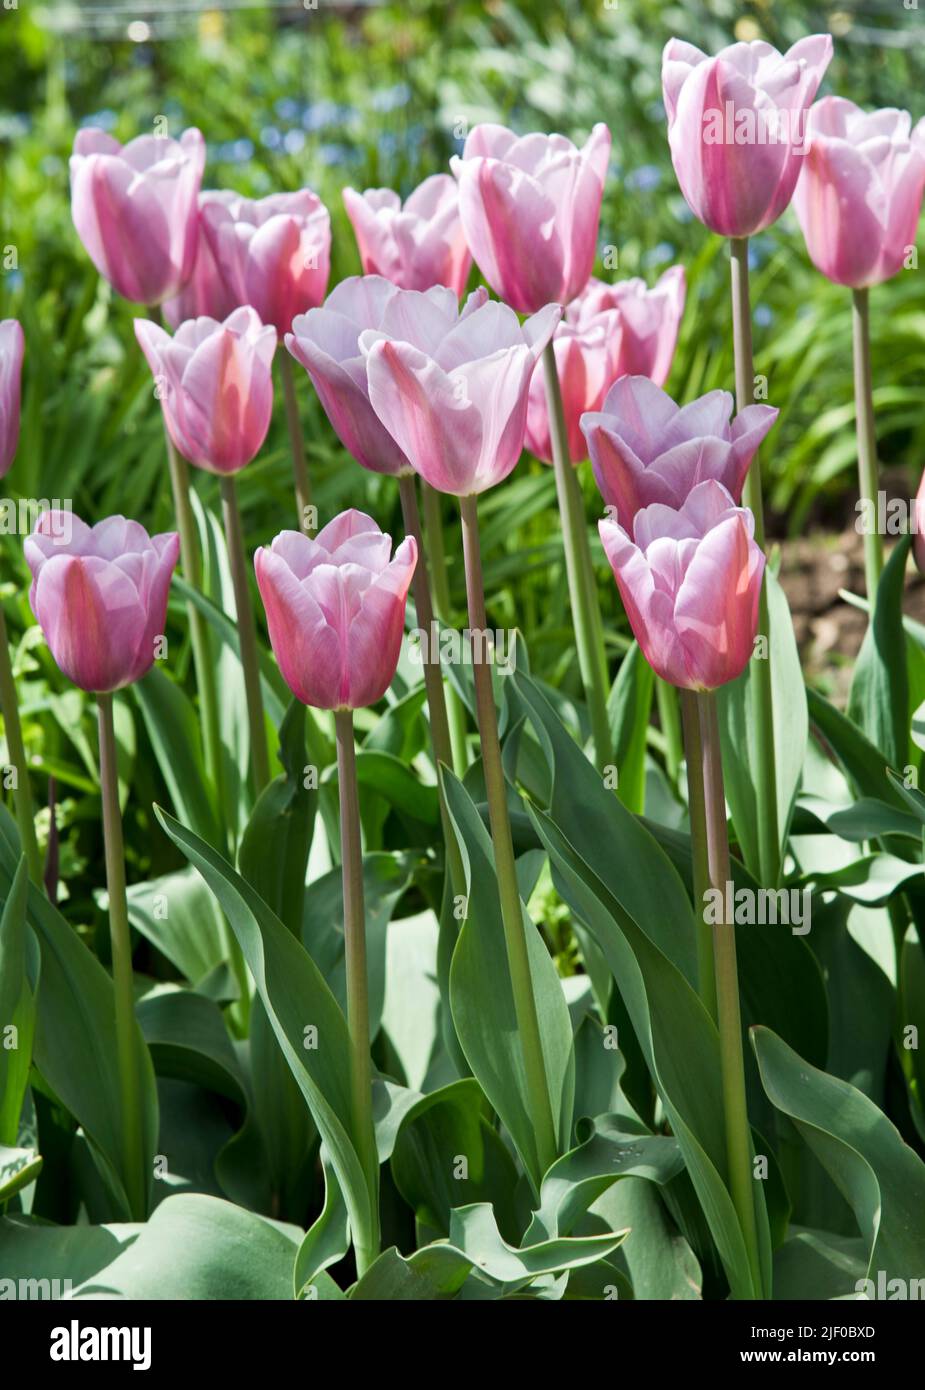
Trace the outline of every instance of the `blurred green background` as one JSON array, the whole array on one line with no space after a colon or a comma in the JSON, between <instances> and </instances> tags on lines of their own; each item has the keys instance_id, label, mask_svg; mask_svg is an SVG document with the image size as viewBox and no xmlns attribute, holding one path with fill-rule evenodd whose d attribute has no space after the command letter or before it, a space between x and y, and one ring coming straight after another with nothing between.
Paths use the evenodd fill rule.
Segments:
<instances>
[{"instance_id":1,"label":"blurred green background","mask_svg":"<svg viewBox=\"0 0 925 1390\"><path fill-rule=\"evenodd\" d=\"M172 525L160 411L130 324L134 312L98 278L70 223L67 159L79 124L99 124L126 142L166 115L172 135L194 123L209 142L205 187L232 187L255 196L308 184L324 198L333 219L333 282L360 269L340 195L343 186L391 185L405 194L459 149L468 126L484 118L583 138L597 119L609 123L614 141L599 244L618 248L618 278L642 274L650 283L675 260L689 272L688 305L668 390L681 400L733 382L725 246L691 217L679 192L669 158L660 83L661 47L674 34L711 51L735 39L766 38L782 49L809 31L831 30L836 53L823 88L867 105L908 105L920 117L925 89L925 12L892 0L833 6L799 2L658 4L653 0L405 0L401 3L172 5L86 5L7 0L0 9L0 315L20 317L27 339L21 448L4 488L8 496L67 499L89 521L120 511L160 530ZM797 535L813 523L840 530L851 520L855 485L849 293L825 281L809 263L790 211L752 247L756 369L769 377L769 401L783 412L764 454L773 535ZM484 546L492 625L524 628L533 666L549 682L578 693L551 471L526 459L509 482L483 499ZM31 620L19 538L3 538L3 590L26 707L28 742L38 770L59 777L63 863L77 918L90 916L89 892L96 878L96 776L89 706L57 674ZM876 402L881 456L902 486L914 491L925 456L925 278L910 271L872 294ZM384 526L401 527L393 482L360 471L338 445L302 373L299 391L321 519L348 505L364 507ZM262 454L239 481L249 549L291 523L290 463L281 411ZM148 759L138 756L129 836L133 878L165 867L146 807L163 789ZM613 650L621 650L625 627L612 581L598 549L600 589ZM200 475L195 482L207 506L217 506L216 480ZM459 546L447 504L447 547L452 563ZM453 601L463 603L461 567L452 565ZM590 477L585 477L589 525L597 509ZM184 642L180 608L175 610L177 641Z\"/></svg>"}]
</instances>

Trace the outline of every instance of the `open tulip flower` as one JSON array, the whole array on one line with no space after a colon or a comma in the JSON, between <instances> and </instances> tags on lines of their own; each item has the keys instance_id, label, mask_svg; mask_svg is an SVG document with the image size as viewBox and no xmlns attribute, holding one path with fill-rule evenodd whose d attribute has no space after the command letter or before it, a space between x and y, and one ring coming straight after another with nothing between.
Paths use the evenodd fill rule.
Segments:
<instances>
[{"instance_id":1,"label":"open tulip flower","mask_svg":"<svg viewBox=\"0 0 925 1390\"><path fill-rule=\"evenodd\" d=\"M330 217L323 203L310 189L278 194L254 201L237 195L205 201L201 209L202 223L216 265L228 292L238 306L251 305L265 324L272 324L280 337L290 330L295 316L323 302L330 269Z\"/></svg>"},{"instance_id":2,"label":"open tulip flower","mask_svg":"<svg viewBox=\"0 0 925 1390\"><path fill-rule=\"evenodd\" d=\"M483 289L470 295L461 313L453 292L437 287L424 294L399 290L385 307L380 328L361 333L358 344L367 357L369 396L373 409L417 472L437 490L459 496L477 494L502 481L513 470L523 448L530 381L539 356L551 338L562 311L558 305L548 305L521 324L509 306L488 300Z\"/></svg>"},{"instance_id":3,"label":"open tulip flower","mask_svg":"<svg viewBox=\"0 0 925 1390\"><path fill-rule=\"evenodd\" d=\"M196 251L191 276L175 297L165 301L162 307L165 319L174 329L187 320L205 316L223 321L237 306L237 301L227 288L213 256L210 243L203 226L202 209L211 203L226 204L233 202L238 195L225 191L207 190L199 194L197 218Z\"/></svg>"},{"instance_id":4,"label":"open tulip flower","mask_svg":"<svg viewBox=\"0 0 925 1390\"><path fill-rule=\"evenodd\" d=\"M580 424L586 438L598 487L606 503L616 509L618 523L631 532L638 512L656 502L680 509L693 489L709 478L720 483L738 503L752 458L778 416L777 408L759 404L748 406L731 420L734 399L730 393L717 389L682 407L645 376L623 377L610 388L601 411L584 415Z\"/></svg>"},{"instance_id":5,"label":"open tulip flower","mask_svg":"<svg viewBox=\"0 0 925 1390\"><path fill-rule=\"evenodd\" d=\"M21 326L16 319L0 320L0 478L7 473L13 461L19 441L21 389L21 376L24 351L24 338Z\"/></svg>"},{"instance_id":6,"label":"open tulip flower","mask_svg":"<svg viewBox=\"0 0 925 1390\"><path fill-rule=\"evenodd\" d=\"M464 293L471 265L471 258L459 214L459 194L454 178L445 174L435 174L424 180L402 204L399 194L388 188L369 189L361 193L349 187L343 190L343 200L355 232L364 272L382 276L403 289L424 291L435 285L445 285L459 297Z\"/></svg>"},{"instance_id":7,"label":"open tulip flower","mask_svg":"<svg viewBox=\"0 0 925 1390\"><path fill-rule=\"evenodd\" d=\"M475 126L466 138L462 157L453 157L450 165L459 183L460 213L469 247L482 274L497 294L520 313L533 314L552 301L565 305L584 289L593 268L604 183L612 140L607 126L598 123L581 150L563 135L533 133L520 138L503 126L488 123Z\"/></svg>"},{"instance_id":8,"label":"open tulip flower","mask_svg":"<svg viewBox=\"0 0 925 1390\"><path fill-rule=\"evenodd\" d=\"M662 387L668 377L677 342L686 294L686 279L683 267L674 265L664 272L653 288L649 289L640 277L609 284L591 276L583 292L568 306L566 319L583 330L613 310L619 311L620 321L619 353L612 380L625 375L645 375Z\"/></svg>"},{"instance_id":9,"label":"open tulip flower","mask_svg":"<svg viewBox=\"0 0 925 1390\"><path fill-rule=\"evenodd\" d=\"M124 146L100 128L84 128L77 133L70 162L72 217L78 234L96 268L126 300L155 306L176 295L192 275L197 243L197 202L206 155L202 134L195 128L184 131L179 140L153 135L140 136Z\"/></svg>"},{"instance_id":10,"label":"open tulip flower","mask_svg":"<svg viewBox=\"0 0 925 1390\"><path fill-rule=\"evenodd\" d=\"M24 546L33 581L30 596L31 606L59 668L76 686L95 694L111 692L143 678L155 661L157 642L164 632L169 586L180 548L176 532L150 536L142 525L121 516L110 517L91 528L75 515L51 511L43 513Z\"/></svg>"},{"instance_id":11,"label":"open tulip flower","mask_svg":"<svg viewBox=\"0 0 925 1390\"><path fill-rule=\"evenodd\" d=\"M915 244L925 182L925 117L913 128L908 112L888 108L868 113L842 97L827 97L810 108L808 136L809 146L794 198L794 206L812 261L832 281L855 289L868 288L889 279L903 268L910 250Z\"/></svg>"},{"instance_id":12,"label":"open tulip flower","mask_svg":"<svg viewBox=\"0 0 925 1390\"><path fill-rule=\"evenodd\" d=\"M252 460L262 446L269 428L273 402L272 362L276 344L275 329L262 325L256 312L250 307L234 310L222 324L207 316L183 323L173 338L151 320L135 319L135 333L161 390L161 399L168 431L177 449L192 463L216 474L234 474Z\"/></svg>"},{"instance_id":13,"label":"open tulip flower","mask_svg":"<svg viewBox=\"0 0 925 1390\"><path fill-rule=\"evenodd\" d=\"M366 360L358 341L364 330L382 328L386 309L398 292L393 284L379 275L349 278L336 286L322 306L294 319L292 332L286 335L285 345L294 358L307 370L330 422L344 446L359 464L370 471L395 475L411 470L410 464L369 403Z\"/></svg>"},{"instance_id":14,"label":"open tulip flower","mask_svg":"<svg viewBox=\"0 0 925 1390\"><path fill-rule=\"evenodd\" d=\"M271 643L285 681L297 700L321 709L355 709L376 703L394 678L401 647L407 595L418 555L414 538L405 538L391 559L392 541L369 516L352 509L339 514L312 539L296 531L283 531L269 547L256 550L255 565L258 585L267 615Z\"/></svg>"},{"instance_id":15,"label":"open tulip flower","mask_svg":"<svg viewBox=\"0 0 925 1390\"><path fill-rule=\"evenodd\" d=\"M745 238L763 230L778 219L791 201L806 151L806 115L832 56L832 38L828 35L812 35L798 41L783 55L765 41L736 42L711 57L687 42L671 38L663 52L662 79L672 160L684 198L696 216L711 230L726 237Z\"/></svg>"},{"instance_id":16,"label":"open tulip flower","mask_svg":"<svg viewBox=\"0 0 925 1390\"><path fill-rule=\"evenodd\" d=\"M564 320L556 328L553 343L568 439L569 456L572 463L578 463L587 457L587 447L580 426L582 414L599 409L608 387L617 376L622 336L621 318L617 311L611 310L597 315L584 329ZM553 444L551 436L547 395L542 371L536 370L530 382L525 443L530 452L548 464L553 462Z\"/></svg>"},{"instance_id":17,"label":"open tulip flower","mask_svg":"<svg viewBox=\"0 0 925 1390\"><path fill-rule=\"evenodd\" d=\"M631 627L651 667L665 680L683 689L711 690L738 677L750 658L757 626L759 597L765 559L753 536L753 518L748 509L737 507L726 488L710 479L695 486L679 510L657 502L636 513L632 538L618 523L605 519L598 522L601 540L618 585Z\"/></svg>"}]
</instances>

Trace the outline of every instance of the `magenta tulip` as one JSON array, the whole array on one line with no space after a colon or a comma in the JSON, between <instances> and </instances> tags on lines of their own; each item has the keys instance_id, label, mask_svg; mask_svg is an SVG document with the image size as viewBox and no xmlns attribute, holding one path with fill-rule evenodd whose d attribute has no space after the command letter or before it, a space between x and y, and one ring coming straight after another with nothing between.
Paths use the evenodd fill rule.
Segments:
<instances>
[{"instance_id":1,"label":"magenta tulip","mask_svg":"<svg viewBox=\"0 0 925 1390\"><path fill-rule=\"evenodd\" d=\"M498 124L480 124L467 136L462 157L453 157L450 165L459 183L461 219L469 247L483 275L498 295L520 313L533 314L550 302L567 304L584 289L593 268L604 183L612 139L606 126L598 123L580 151L566 136L535 133L520 137Z\"/></svg>"},{"instance_id":2,"label":"magenta tulip","mask_svg":"<svg viewBox=\"0 0 925 1390\"><path fill-rule=\"evenodd\" d=\"M587 448L580 424L582 414L600 409L606 390L616 377L621 350L622 326L619 313L612 310L597 316L584 330L571 322L561 321L555 332L553 342L568 438L569 455L572 463L578 463L587 457ZM542 371L537 369L532 376L529 390L525 444L532 453L546 463L553 463L553 453L547 397Z\"/></svg>"},{"instance_id":3,"label":"magenta tulip","mask_svg":"<svg viewBox=\"0 0 925 1390\"><path fill-rule=\"evenodd\" d=\"M472 293L461 313L453 292L438 287L425 294L401 290L386 304L380 329L362 332L358 344L367 357L369 396L373 409L417 472L437 490L459 496L477 494L503 480L512 471L523 448L530 381L539 356L551 337L562 312L558 305L549 305L522 324L509 306L487 300L485 290Z\"/></svg>"},{"instance_id":4,"label":"magenta tulip","mask_svg":"<svg viewBox=\"0 0 925 1390\"><path fill-rule=\"evenodd\" d=\"M387 306L399 291L387 279L373 275L349 278L335 287L322 307L295 318L292 332L285 337L286 347L308 372L330 422L345 448L366 470L395 475L412 471L407 459L379 419L369 402L366 360L359 346L360 334L367 329L380 329ZM436 291L442 302L444 290Z\"/></svg>"},{"instance_id":5,"label":"magenta tulip","mask_svg":"<svg viewBox=\"0 0 925 1390\"><path fill-rule=\"evenodd\" d=\"M913 503L913 550L915 562L920 572L925 575L925 471L923 471L916 497Z\"/></svg>"},{"instance_id":6,"label":"magenta tulip","mask_svg":"<svg viewBox=\"0 0 925 1390\"><path fill-rule=\"evenodd\" d=\"M814 105L809 114L808 151L794 198L794 206L813 263L833 282L856 289L868 288L889 279L903 268L915 245L925 183L925 117L913 129L908 112L888 108L868 114L843 97L828 97Z\"/></svg>"},{"instance_id":7,"label":"magenta tulip","mask_svg":"<svg viewBox=\"0 0 925 1390\"><path fill-rule=\"evenodd\" d=\"M806 150L806 114L833 54L830 35L814 35L801 39L783 55L764 41L734 43L712 58L691 44L672 38L663 52L662 78L671 156L680 187L692 211L711 230L727 237L744 238L763 230L777 220L791 201Z\"/></svg>"},{"instance_id":8,"label":"magenta tulip","mask_svg":"<svg viewBox=\"0 0 925 1390\"><path fill-rule=\"evenodd\" d=\"M612 380L624 375L644 375L662 387L668 376L675 350L686 296L686 279L683 267L673 266L664 272L651 290L640 277L608 285L592 276L582 294L569 306L566 317L580 328L587 328L602 314L618 309L621 323L620 350Z\"/></svg>"},{"instance_id":9,"label":"magenta tulip","mask_svg":"<svg viewBox=\"0 0 925 1390\"><path fill-rule=\"evenodd\" d=\"M225 191L207 190L199 195L197 217L196 251L191 277L176 296L163 303L164 318L174 329L187 320L205 316L222 321L238 306L235 298L228 290L213 257L210 244L203 227L202 208L211 203L227 205L235 200L236 195Z\"/></svg>"},{"instance_id":10,"label":"magenta tulip","mask_svg":"<svg viewBox=\"0 0 925 1390\"><path fill-rule=\"evenodd\" d=\"M718 481L738 503L752 458L778 416L778 409L760 404L748 406L730 421L734 405L732 394L716 389L681 408L646 376L622 377L610 388L600 412L586 414L581 421L598 487L606 503L616 509L618 523L631 532L637 512L657 502L678 510L694 488L706 480Z\"/></svg>"},{"instance_id":11,"label":"magenta tulip","mask_svg":"<svg viewBox=\"0 0 925 1390\"><path fill-rule=\"evenodd\" d=\"M303 189L297 192L272 195L256 201L238 196L203 203L202 223L215 262L226 288L238 306L252 305L264 323L274 325L280 338L291 329L294 317L323 302L330 268L330 217L323 203L310 189Z\"/></svg>"},{"instance_id":12,"label":"magenta tulip","mask_svg":"<svg viewBox=\"0 0 925 1390\"><path fill-rule=\"evenodd\" d=\"M353 509L339 514L312 539L294 530L280 533L269 548L258 548L254 559L258 585L266 611L271 644L286 683L297 699L321 709L354 709L377 703L393 680L400 653L407 594L417 559L417 546L412 536L403 541L390 561L392 542L367 515Z\"/></svg>"},{"instance_id":13,"label":"magenta tulip","mask_svg":"<svg viewBox=\"0 0 925 1390\"><path fill-rule=\"evenodd\" d=\"M222 324L206 316L183 323L173 338L151 320L135 319L135 331L158 386L168 431L178 451L194 464L216 474L234 474L252 460L262 447L269 427L273 404L272 361L276 345L275 329L262 325L255 310L248 307L235 310Z\"/></svg>"},{"instance_id":14,"label":"magenta tulip","mask_svg":"<svg viewBox=\"0 0 925 1390\"><path fill-rule=\"evenodd\" d=\"M459 297L463 294L471 265L471 258L459 214L459 195L455 181L447 174L429 176L402 204L398 194L388 188L370 189L360 193L350 187L343 189L343 200L355 232L364 272L382 276L402 289L425 291L436 285L448 286Z\"/></svg>"},{"instance_id":15,"label":"magenta tulip","mask_svg":"<svg viewBox=\"0 0 925 1390\"><path fill-rule=\"evenodd\" d=\"M618 585L632 630L653 670L665 680L683 689L710 690L735 679L744 669L752 653L758 618L758 606L765 556L754 540L752 512L737 506L723 485L709 479L695 487L678 510L657 502L636 514L633 539L616 521L599 521L601 540Z\"/></svg>"},{"instance_id":16,"label":"magenta tulip","mask_svg":"<svg viewBox=\"0 0 925 1390\"><path fill-rule=\"evenodd\" d=\"M154 306L176 295L192 274L197 241L197 201L205 159L203 135L195 128L185 130L179 140L153 135L140 136L123 147L113 137L94 127L77 131L70 163L72 215L76 229L95 267L126 300Z\"/></svg>"},{"instance_id":17,"label":"magenta tulip","mask_svg":"<svg viewBox=\"0 0 925 1390\"><path fill-rule=\"evenodd\" d=\"M21 326L16 319L0 320L0 477L5 476L13 462L18 444L20 427L21 375L24 352L24 336Z\"/></svg>"},{"instance_id":18,"label":"magenta tulip","mask_svg":"<svg viewBox=\"0 0 925 1390\"><path fill-rule=\"evenodd\" d=\"M75 514L50 511L43 513L23 547L33 578L30 603L58 666L71 681L84 690L99 694L113 691L142 678L152 667L164 634L169 586L180 548L176 532L150 536L140 524L120 516L111 517L90 528Z\"/></svg>"}]
</instances>

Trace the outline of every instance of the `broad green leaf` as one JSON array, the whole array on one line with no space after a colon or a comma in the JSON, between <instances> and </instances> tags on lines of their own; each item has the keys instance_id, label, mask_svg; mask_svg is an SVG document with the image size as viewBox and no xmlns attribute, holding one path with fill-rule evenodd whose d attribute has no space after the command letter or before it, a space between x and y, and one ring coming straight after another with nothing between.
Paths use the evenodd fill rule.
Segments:
<instances>
[{"instance_id":1,"label":"broad green leaf","mask_svg":"<svg viewBox=\"0 0 925 1390\"><path fill-rule=\"evenodd\" d=\"M825 1231L792 1228L790 1236L774 1254L774 1296L777 1301L809 1301L844 1298L866 1275L867 1264L864 1240L857 1238L849 1238Z\"/></svg>"},{"instance_id":2,"label":"broad green leaf","mask_svg":"<svg viewBox=\"0 0 925 1390\"><path fill-rule=\"evenodd\" d=\"M604 1259L623 1242L628 1232L624 1230L586 1237L558 1237L542 1240L519 1249L504 1241L499 1231L491 1206L485 1203L454 1209L450 1229L450 1243L472 1260L484 1276L504 1284L521 1284L543 1275L556 1273Z\"/></svg>"},{"instance_id":3,"label":"broad green leaf","mask_svg":"<svg viewBox=\"0 0 925 1390\"><path fill-rule=\"evenodd\" d=\"M873 621L869 625L855 665L848 705L848 716L882 754L888 764L898 769L905 765L909 743L909 696L902 609L904 578L912 537L908 535L900 539L891 553L879 583Z\"/></svg>"},{"instance_id":4,"label":"broad green leaf","mask_svg":"<svg viewBox=\"0 0 925 1390\"><path fill-rule=\"evenodd\" d=\"M881 800L904 810L903 800L888 776L885 755L877 749L847 715L843 714L816 692L807 686L806 692L811 721L821 735L828 749L834 752L848 776L862 795Z\"/></svg>"},{"instance_id":5,"label":"broad green leaf","mask_svg":"<svg viewBox=\"0 0 925 1390\"><path fill-rule=\"evenodd\" d=\"M453 1299L469 1276L474 1261L449 1244L434 1244L416 1251L406 1258L394 1246L383 1252L350 1291L350 1301L443 1301Z\"/></svg>"},{"instance_id":6,"label":"broad green leaf","mask_svg":"<svg viewBox=\"0 0 925 1390\"><path fill-rule=\"evenodd\" d=\"M23 1214L0 1217L0 1297L6 1288L15 1297L41 1299L60 1298L111 1264L122 1251L130 1247L144 1227L136 1223L60 1226ZM16 1287L15 1292L3 1283L6 1279ZM19 1288L22 1281L26 1281L25 1291Z\"/></svg>"},{"instance_id":7,"label":"broad green leaf","mask_svg":"<svg viewBox=\"0 0 925 1390\"><path fill-rule=\"evenodd\" d=\"M293 1295L298 1299L317 1297L318 1276L331 1265L340 1261L349 1249L350 1239L347 1208L333 1168L327 1158L326 1152L322 1149L321 1158L325 1182L325 1196L323 1209L305 1235L298 1249L293 1274Z\"/></svg>"},{"instance_id":8,"label":"broad green leaf","mask_svg":"<svg viewBox=\"0 0 925 1390\"><path fill-rule=\"evenodd\" d=\"M622 803L632 812L643 813L645 798L645 760L646 738L654 686L654 672L642 655L638 643L634 642L621 662L608 699L608 716L618 777L617 793Z\"/></svg>"},{"instance_id":9,"label":"broad green leaf","mask_svg":"<svg viewBox=\"0 0 925 1390\"><path fill-rule=\"evenodd\" d=\"M633 1296L638 1300L698 1301L702 1295L702 1273L695 1254L668 1214L659 1187L643 1178L627 1177L607 1188L591 1207L589 1216L598 1218L607 1229L629 1228L629 1235L614 1258L625 1265L631 1281Z\"/></svg>"},{"instance_id":10,"label":"broad green leaf","mask_svg":"<svg viewBox=\"0 0 925 1390\"><path fill-rule=\"evenodd\" d=\"M27 938L26 909L29 881L27 861L23 855L19 860L0 918L0 1147L15 1147L19 1132L19 1123L32 1057L32 1045L35 1022L35 1002L27 971Z\"/></svg>"},{"instance_id":11,"label":"broad green leaf","mask_svg":"<svg viewBox=\"0 0 925 1390\"><path fill-rule=\"evenodd\" d=\"M191 703L180 686L156 666L131 688L141 711L155 756L177 814L210 844L221 844L219 821L203 765L198 719Z\"/></svg>"},{"instance_id":12,"label":"broad green leaf","mask_svg":"<svg viewBox=\"0 0 925 1390\"><path fill-rule=\"evenodd\" d=\"M222 942L222 920L214 898L193 869L188 866L157 878L130 885L127 892L130 924L152 943L177 969L190 984L198 985L224 961L226 953Z\"/></svg>"}]
</instances>

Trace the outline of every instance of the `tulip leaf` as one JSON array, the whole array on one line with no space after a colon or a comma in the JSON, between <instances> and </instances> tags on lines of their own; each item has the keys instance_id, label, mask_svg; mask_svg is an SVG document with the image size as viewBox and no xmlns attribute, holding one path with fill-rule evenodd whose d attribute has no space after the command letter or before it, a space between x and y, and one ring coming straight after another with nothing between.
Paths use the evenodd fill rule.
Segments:
<instances>
[{"instance_id":1,"label":"tulip leaf","mask_svg":"<svg viewBox=\"0 0 925 1390\"><path fill-rule=\"evenodd\" d=\"M608 700L608 715L614 750L614 759L618 774L617 792L620 800L631 811L641 814L644 809L646 736L654 688L654 672L644 658L637 642L633 643L621 663Z\"/></svg>"},{"instance_id":2,"label":"tulip leaf","mask_svg":"<svg viewBox=\"0 0 925 1390\"><path fill-rule=\"evenodd\" d=\"M0 1147L15 1146L19 1133L19 1123L32 1057L32 1046L35 1021L35 1003L33 986L30 982L27 961L31 937L25 920L29 880L27 860L21 856L0 916Z\"/></svg>"},{"instance_id":3,"label":"tulip leaf","mask_svg":"<svg viewBox=\"0 0 925 1390\"><path fill-rule=\"evenodd\" d=\"M201 837L214 845L222 842L216 810L205 774L199 735L199 723L192 705L180 686L156 666L131 688L140 708L155 756L177 814L190 824Z\"/></svg>"},{"instance_id":4,"label":"tulip leaf","mask_svg":"<svg viewBox=\"0 0 925 1390\"><path fill-rule=\"evenodd\" d=\"M855 665L848 705L848 717L859 727L892 767L900 769L906 765L909 745L909 696L902 609L904 576L912 538L907 534L897 542L885 567L879 583L873 619L869 624Z\"/></svg>"},{"instance_id":5,"label":"tulip leaf","mask_svg":"<svg viewBox=\"0 0 925 1390\"><path fill-rule=\"evenodd\" d=\"M320 1273L343 1258L349 1248L349 1223L347 1209L339 1183L326 1152L322 1147L321 1158L325 1183L325 1198L322 1211L306 1233L298 1249L293 1274L295 1299L313 1297L312 1286L317 1290L317 1278Z\"/></svg>"},{"instance_id":6,"label":"tulip leaf","mask_svg":"<svg viewBox=\"0 0 925 1390\"><path fill-rule=\"evenodd\" d=\"M26 1281L26 1292L17 1291L20 1297L39 1299L59 1298L105 1269L136 1240L143 1226L137 1223L59 1226L25 1214L13 1213L0 1219L0 1247L2 1254L1 1289L5 1278L19 1285Z\"/></svg>"},{"instance_id":7,"label":"tulip leaf","mask_svg":"<svg viewBox=\"0 0 925 1390\"><path fill-rule=\"evenodd\" d=\"M434 1244L416 1251L406 1258L393 1246L382 1253L353 1287L349 1295L351 1301L442 1301L454 1299L472 1271L473 1261L462 1252L447 1244Z\"/></svg>"},{"instance_id":8,"label":"tulip leaf","mask_svg":"<svg viewBox=\"0 0 925 1390\"><path fill-rule=\"evenodd\" d=\"M163 954L190 984L197 985L219 966L225 959L220 915L215 900L194 870L187 867L145 882L130 885L127 891L130 924Z\"/></svg>"},{"instance_id":9,"label":"tulip leaf","mask_svg":"<svg viewBox=\"0 0 925 1390\"><path fill-rule=\"evenodd\" d=\"M878 799L901 809L907 809L900 791L888 775L885 757L850 719L808 686L806 690L811 721L830 749L834 751L848 776L862 795Z\"/></svg>"}]
</instances>

